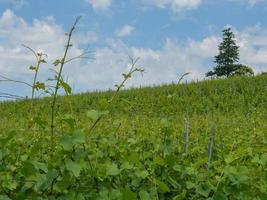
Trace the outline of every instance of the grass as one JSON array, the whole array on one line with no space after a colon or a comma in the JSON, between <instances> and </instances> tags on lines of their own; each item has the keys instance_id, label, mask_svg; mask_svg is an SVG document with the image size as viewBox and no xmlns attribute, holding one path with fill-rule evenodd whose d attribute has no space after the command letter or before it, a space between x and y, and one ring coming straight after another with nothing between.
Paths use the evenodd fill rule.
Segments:
<instances>
[{"instance_id":1,"label":"grass","mask_svg":"<svg viewBox=\"0 0 267 200\"><path fill-rule=\"evenodd\" d=\"M116 91L98 92L68 96L58 96L55 120L56 125L53 152L51 148L50 135L51 97L35 100L35 114L30 114L31 100L12 102L0 102L0 199L136 199L241 199L267 199L267 193L267 91L267 75L262 75L248 78L240 77L217 80L211 80L187 84L175 84L118 91L115 99L109 104ZM103 112L103 118L91 132L91 127Z\"/></svg>"}]
</instances>

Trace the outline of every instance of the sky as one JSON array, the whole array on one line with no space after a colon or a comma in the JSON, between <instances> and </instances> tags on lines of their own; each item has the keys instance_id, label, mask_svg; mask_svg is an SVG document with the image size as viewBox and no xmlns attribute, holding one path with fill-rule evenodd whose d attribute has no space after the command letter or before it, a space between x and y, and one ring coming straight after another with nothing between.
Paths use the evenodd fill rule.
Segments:
<instances>
[{"instance_id":1,"label":"sky","mask_svg":"<svg viewBox=\"0 0 267 200\"><path fill-rule=\"evenodd\" d=\"M74 33L72 40L73 46L68 54L68 58L78 56L88 49L94 53L90 56L94 59L86 59L76 60L67 64L64 69L64 77L72 87L74 92L82 92L100 90L114 89L114 85L122 81L121 74L130 69L130 58L140 58L137 65L146 71L142 74L135 74L126 85L126 87L136 87L176 82L183 73L190 72L187 80L200 80L205 77L205 73L214 67L214 56L218 54L218 46L221 41L223 28L231 27L235 34L237 43L240 47L240 63L251 66L257 74L267 69L267 0L120 0L0 0L0 75L31 83L33 78L33 73L28 67L35 64L35 59L31 52L21 45L27 45L36 51L47 54L47 64L41 66L38 80L45 81L53 76L53 63L55 59L62 57L66 40L66 34L78 15L82 17ZM0 93L10 93L23 96L30 96L30 88L15 83L0 82Z\"/></svg>"}]
</instances>

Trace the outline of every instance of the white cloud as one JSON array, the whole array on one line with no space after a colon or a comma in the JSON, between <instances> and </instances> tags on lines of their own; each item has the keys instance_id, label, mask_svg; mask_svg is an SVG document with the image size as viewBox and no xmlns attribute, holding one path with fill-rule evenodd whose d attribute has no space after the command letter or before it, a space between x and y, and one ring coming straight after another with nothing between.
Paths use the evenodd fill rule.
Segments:
<instances>
[{"instance_id":1,"label":"white cloud","mask_svg":"<svg viewBox=\"0 0 267 200\"><path fill-rule=\"evenodd\" d=\"M142 1L146 4L155 6L159 8L170 8L176 13L180 13L189 10L196 9L201 4L203 0L144 0Z\"/></svg>"},{"instance_id":2,"label":"white cloud","mask_svg":"<svg viewBox=\"0 0 267 200\"><path fill-rule=\"evenodd\" d=\"M90 44L98 42L99 38L97 34L94 32L85 32L79 33L80 32L76 33L75 33L73 37L73 43L76 44Z\"/></svg>"},{"instance_id":3,"label":"white cloud","mask_svg":"<svg viewBox=\"0 0 267 200\"><path fill-rule=\"evenodd\" d=\"M94 8L92 9L99 10L104 10L108 9L111 5L112 4L112 0L86 0L84 1L88 3Z\"/></svg>"},{"instance_id":4,"label":"white cloud","mask_svg":"<svg viewBox=\"0 0 267 200\"><path fill-rule=\"evenodd\" d=\"M32 23L28 23L22 18L17 16L10 10L6 10L0 17L0 74L13 78L23 80L30 82L32 78L32 73L28 69L29 66L35 63L33 55L25 48L20 45L24 44L40 52L46 53L50 62L47 66L43 67L40 75L43 80L47 79L48 71L48 67L52 67L52 61L62 56L66 40L65 31L55 23L53 17L48 17L41 20L35 18ZM97 37L95 33L89 32L87 33L75 33L73 40L74 46L71 48L69 57L78 56L84 51L77 46L88 44L97 41ZM15 90L12 84L12 89Z\"/></svg>"},{"instance_id":5,"label":"white cloud","mask_svg":"<svg viewBox=\"0 0 267 200\"><path fill-rule=\"evenodd\" d=\"M257 4L264 2L264 0L230 0L228 1L236 2L245 3L249 5L250 6L255 6Z\"/></svg>"},{"instance_id":6,"label":"white cloud","mask_svg":"<svg viewBox=\"0 0 267 200\"><path fill-rule=\"evenodd\" d=\"M121 80L121 74L127 70L129 65L128 57L129 55L135 58L141 57L138 63L138 67L144 68L145 72L143 76L139 75L134 75L126 85L128 87L134 86L137 87L141 85L152 85L156 84L169 83L173 81L177 81L180 75L186 72L191 72L189 79L200 79L204 77L204 73L210 69L210 64L217 49L219 38L213 37L208 37L201 41L196 41L190 40L184 44L180 44L171 39L166 39L165 43L162 49L156 50L149 48L141 48L129 47L119 40L111 40L105 48L96 49L96 60L88 65L88 67L81 67L73 76L78 78L81 87L87 86L87 88L91 87L101 89L111 88Z\"/></svg>"},{"instance_id":7,"label":"white cloud","mask_svg":"<svg viewBox=\"0 0 267 200\"><path fill-rule=\"evenodd\" d=\"M171 39L166 39L165 43L162 49L158 51L154 51L150 49L133 49L133 54L137 57L141 58L140 64L146 69L146 73L144 77L145 78L144 82L148 82L150 84L158 84L163 82L167 83L173 81L177 81L178 76L186 72L191 72L190 79L201 79L208 68L213 55L216 51L217 45L219 39L214 37L207 37L201 41L197 41L189 40L183 44L178 43Z\"/></svg>"},{"instance_id":8,"label":"white cloud","mask_svg":"<svg viewBox=\"0 0 267 200\"><path fill-rule=\"evenodd\" d=\"M241 31L237 31L237 37L238 43L240 47L240 62L251 66L258 72L267 70L267 40L266 36L267 32L267 29L262 28L259 24L255 26L246 28L245 30Z\"/></svg>"},{"instance_id":9,"label":"white cloud","mask_svg":"<svg viewBox=\"0 0 267 200\"><path fill-rule=\"evenodd\" d=\"M2 61L0 65L0 69L2 73L8 71L13 70L13 68L10 64L16 66L20 63L24 63L29 61L33 61L31 57L25 49L20 44L25 44L33 48L41 51L45 51L48 55L50 57L58 56L60 52L60 48L54 48L63 44L64 40L60 35L64 34L60 27L56 25L51 17L43 20L34 20L32 25L28 24L23 18L18 17L10 10L6 10L2 15L0 19L0 35L1 45L0 52L1 50L0 59L2 60L6 60L6 62L9 57L10 65L3 65ZM19 67L23 69L23 66Z\"/></svg>"},{"instance_id":10,"label":"white cloud","mask_svg":"<svg viewBox=\"0 0 267 200\"><path fill-rule=\"evenodd\" d=\"M116 35L118 36L116 37L122 37L120 38L125 37L126 37L130 35L131 35L131 34L134 30L135 28L133 26L129 25L127 25L123 26L120 30L118 30Z\"/></svg>"},{"instance_id":11,"label":"white cloud","mask_svg":"<svg viewBox=\"0 0 267 200\"><path fill-rule=\"evenodd\" d=\"M263 2L263 0L248 0L249 5L253 6L259 3Z\"/></svg>"},{"instance_id":12,"label":"white cloud","mask_svg":"<svg viewBox=\"0 0 267 200\"><path fill-rule=\"evenodd\" d=\"M68 78L75 92L81 91L113 88L122 79L121 74L127 70L129 61L127 56L140 57L139 66L145 69L144 76L136 75L127 83L127 86L153 85L154 84L169 83L173 81L177 81L179 76L187 71L192 73L188 79L200 79L204 77L205 72L209 71L214 66L213 57L218 53L217 47L221 39L221 35L211 35L199 40L189 39L181 43L171 38L167 38L162 48L156 50L151 48L132 47L127 45L119 39L109 39L104 47L95 48L95 61L78 61L68 64L64 70L64 76ZM0 17L0 74L23 80L32 81L32 73L30 73L26 67L34 63L34 59L30 52L21 46L22 43L30 46L35 49L43 51L48 54L50 62L61 56L66 40L63 29L57 25L52 17L48 17L42 20L36 19L31 23L26 22L23 18L17 16L10 10L6 10ZM240 53L241 63L252 66L257 72L267 70L267 30L259 25L242 30L235 31L238 42L240 46ZM74 46L71 50L71 56L79 55L82 51L79 47L80 44L95 42L101 39L94 32L83 33L75 32L73 40ZM27 88L22 88L18 89L12 85L8 86L1 83L1 92L9 92L17 94L27 94ZM48 68L52 66L51 62L42 68L40 78L44 80L51 75Z\"/></svg>"},{"instance_id":13,"label":"white cloud","mask_svg":"<svg viewBox=\"0 0 267 200\"><path fill-rule=\"evenodd\" d=\"M20 8L28 4L27 0L0 0L0 3L3 4L7 4L11 6L16 9Z\"/></svg>"},{"instance_id":14,"label":"white cloud","mask_svg":"<svg viewBox=\"0 0 267 200\"><path fill-rule=\"evenodd\" d=\"M8 3L13 5L17 7L20 7L27 4L26 0L0 0L0 3Z\"/></svg>"},{"instance_id":15,"label":"white cloud","mask_svg":"<svg viewBox=\"0 0 267 200\"><path fill-rule=\"evenodd\" d=\"M126 86L155 85L153 84L169 83L173 81L177 81L179 76L186 72L192 72L188 79L202 79L207 71L211 70L214 65L214 56L218 54L218 46L221 40L221 35L217 35L215 36L208 36L202 40L198 41L191 39L189 39L183 43L179 43L173 39L166 39L166 40L162 49L156 50L149 48L141 48L129 47L119 40L111 40L105 48L100 48L96 50L96 61L87 66L91 69L85 68L82 69L82 73L77 72L77 76L81 81L81 85L93 85L97 88L102 89L109 88L118 82L121 78L120 74L127 70L127 58L129 54L135 58L140 57L138 65L145 69L145 73L143 77L137 75L132 78ZM267 71L267 40L266 38L267 30L259 26L255 26L240 31L236 31L236 35L240 49L240 63L251 66L256 72Z\"/></svg>"}]
</instances>

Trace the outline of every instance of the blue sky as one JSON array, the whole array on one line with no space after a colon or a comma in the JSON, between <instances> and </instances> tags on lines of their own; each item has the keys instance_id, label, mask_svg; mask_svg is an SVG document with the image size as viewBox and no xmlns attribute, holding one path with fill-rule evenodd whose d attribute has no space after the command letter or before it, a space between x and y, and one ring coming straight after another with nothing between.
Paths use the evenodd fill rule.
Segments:
<instances>
[{"instance_id":1,"label":"blue sky","mask_svg":"<svg viewBox=\"0 0 267 200\"><path fill-rule=\"evenodd\" d=\"M236 34L237 41L240 46L240 62L252 66L256 72L267 70L267 0L127 0L123 1L115 0L7 0L0 0L0 74L16 79L31 81L32 75L26 67L34 63L33 56L20 45L25 44L37 50L48 54L48 64L42 68L39 79L46 80L50 75L49 69L53 60L62 55L62 48L66 39L64 34L69 28L76 16L82 16L73 40L74 46L70 53L69 57L81 54L85 46L90 45L91 49L95 51L95 61L77 61L70 64L66 68L64 75L73 87L75 92L81 92L91 90L99 90L111 88L121 80L121 74L128 69L128 56L140 57L139 65L144 68L146 72L143 76L135 75L126 86L152 85L177 81L179 75L185 72L191 72L189 79L202 79L205 72L213 67L213 58L217 53L217 47L220 41L222 29L230 25ZM0 92L9 92L21 95L29 95L29 89L22 86L0 82Z\"/></svg>"}]
</instances>

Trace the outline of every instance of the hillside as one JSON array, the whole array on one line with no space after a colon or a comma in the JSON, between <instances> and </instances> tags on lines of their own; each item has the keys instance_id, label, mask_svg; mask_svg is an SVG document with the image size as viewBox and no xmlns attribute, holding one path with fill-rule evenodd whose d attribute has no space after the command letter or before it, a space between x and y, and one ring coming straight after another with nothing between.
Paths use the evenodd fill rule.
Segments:
<instances>
[{"instance_id":1,"label":"hillside","mask_svg":"<svg viewBox=\"0 0 267 200\"><path fill-rule=\"evenodd\" d=\"M243 77L220 80L212 80L180 85L175 84L120 91L116 97L114 91L81 94L59 98L57 105L56 133L51 142L50 127L50 98L44 98L36 101L36 106L31 113L31 104L29 100L15 102L0 102L0 199L68 199L176 199L243 199L267 199L267 75L248 78ZM102 119L92 127L100 115ZM109 103L113 96L113 101Z\"/></svg>"}]
</instances>

